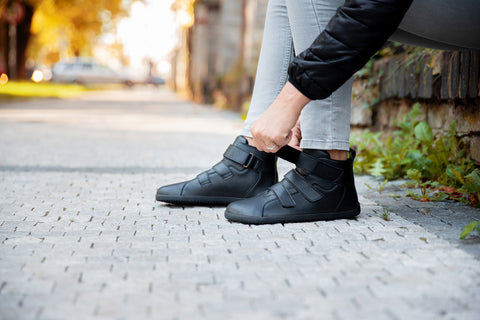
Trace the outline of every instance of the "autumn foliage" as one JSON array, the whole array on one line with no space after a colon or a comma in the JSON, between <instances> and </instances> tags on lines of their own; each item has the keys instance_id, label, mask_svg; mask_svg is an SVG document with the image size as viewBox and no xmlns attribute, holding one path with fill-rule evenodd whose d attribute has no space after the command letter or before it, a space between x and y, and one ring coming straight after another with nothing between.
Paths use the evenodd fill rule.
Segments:
<instances>
[{"instance_id":1,"label":"autumn foliage","mask_svg":"<svg viewBox=\"0 0 480 320\"><path fill-rule=\"evenodd\" d=\"M52 63L59 59L61 54L72 56L89 55L100 34L105 32L114 31L117 20L127 15L129 7L134 0L127 1L123 0L0 0L0 11L9 6L14 2L20 2L25 8L26 14L24 19L17 25L18 30L25 32L17 32L17 43L18 49L17 58L18 70L22 73L22 67L27 56L36 59L41 59L46 62ZM0 56L8 57L8 36L3 41L7 44L0 46ZM7 31L8 25L2 20L0 30L4 35Z\"/></svg>"}]
</instances>

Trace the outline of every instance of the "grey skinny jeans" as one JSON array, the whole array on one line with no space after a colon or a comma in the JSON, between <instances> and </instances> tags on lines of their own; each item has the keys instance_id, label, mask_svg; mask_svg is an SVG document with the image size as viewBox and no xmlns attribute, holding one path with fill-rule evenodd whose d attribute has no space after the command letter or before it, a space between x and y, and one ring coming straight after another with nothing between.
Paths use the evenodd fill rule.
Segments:
<instances>
[{"instance_id":1,"label":"grey skinny jeans","mask_svg":"<svg viewBox=\"0 0 480 320\"><path fill-rule=\"evenodd\" d=\"M307 49L318 35L322 32L337 9L345 1L339 0L270 0L268 4L263 39L252 98L242 135L251 137L250 127L271 104L280 92L287 80L288 67L293 56ZM480 0L415 0L398 28L390 40L426 47L449 50L468 49L480 49ZM351 96L353 79L349 79L327 99L311 101L303 110L301 116L301 129L302 133L301 148L329 150L349 150Z\"/></svg>"}]
</instances>

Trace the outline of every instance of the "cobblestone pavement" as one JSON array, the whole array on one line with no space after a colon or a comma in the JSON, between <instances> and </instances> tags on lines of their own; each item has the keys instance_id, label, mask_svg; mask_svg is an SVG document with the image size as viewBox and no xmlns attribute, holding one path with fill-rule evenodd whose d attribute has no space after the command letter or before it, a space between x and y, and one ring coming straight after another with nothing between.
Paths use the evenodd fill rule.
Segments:
<instances>
[{"instance_id":1,"label":"cobblestone pavement","mask_svg":"<svg viewBox=\"0 0 480 320\"><path fill-rule=\"evenodd\" d=\"M423 216L413 204L391 203L390 222L380 218L384 209L375 201L384 201L363 185L371 178L357 178L363 212L358 219L296 224L253 226L230 223L223 218L223 208L179 207L163 205L154 201L154 192L158 186L192 177L218 160L241 126L237 115L181 101L165 89L157 91L138 89L113 93L95 93L76 100L42 100L0 105L0 276L0 319L478 319L480 312L480 263L477 252L480 242L477 237L465 242L453 241L448 229L458 229L452 219L431 229L426 222L409 218ZM467 218L480 218L479 210L467 212ZM462 213L463 207L456 206L449 211ZM290 167L283 162L280 169L284 172Z\"/></svg>"}]
</instances>

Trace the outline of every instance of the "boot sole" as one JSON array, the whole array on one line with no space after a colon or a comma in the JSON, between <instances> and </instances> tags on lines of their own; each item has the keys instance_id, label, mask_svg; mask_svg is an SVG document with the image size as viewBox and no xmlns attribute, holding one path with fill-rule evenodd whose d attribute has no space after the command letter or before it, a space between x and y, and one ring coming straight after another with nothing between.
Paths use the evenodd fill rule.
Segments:
<instances>
[{"instance_id":1,"label":"boot sole","mask_svg":"<svg viewBox=\"0 0 480 320\"><path fill-rule=\"evenodd\" d=\"M176 205L199 206L226 206L232 202L245 199L246 198L226 197L199 196L180 196L166 195L162 195L156 194L156 200L159 201L164 202Z\"/></svg>"},{"instance_id":2,"label":"boot sole","mask_svg":"<svg viewBox=\"0 0 480 320\"><path fill-rule=\"evenodd\" d=\"M290 223L300 222L304 222L323 221L339 219L350 219L355 217L359 215L361 210L360 207L354 209L346 211L329 213L322 213L300 214L299 215L291 214L282 216L266 217L244 216L246 215L236 214L231 212L227 209L224 214L226 219L234 222L238 222L246 224L253 224L257 225L262 224Z\"/></svg>"}]
</instances>

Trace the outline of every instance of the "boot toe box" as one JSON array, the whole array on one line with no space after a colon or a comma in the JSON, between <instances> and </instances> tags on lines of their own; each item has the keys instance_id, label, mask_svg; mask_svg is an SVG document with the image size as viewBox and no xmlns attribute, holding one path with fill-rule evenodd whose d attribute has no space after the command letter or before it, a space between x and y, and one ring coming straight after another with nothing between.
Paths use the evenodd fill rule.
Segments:
<instances>
[{"instance_id":1,"label":"boot toe box","mask_svg":"<svg viewBox=\"0 0 480 320\"><path fill-rule=\"evenodd\" d=\"M166 200L170 197L180 197L182 194L183 190L185 186L185 182L181 182L183 183L179 183L163 186L158 189L156 195L157 200L161 201Z\"/></svg>"},{"instance_id":2,"label":"boot toe box","mask_svg":"<svg viewBox=\"0 0 480 320\"><path fill-rule=\"evenodd\" d=\"M225 212L225 218L231 221L244 223L251 224L259 224L264 223L263 218L264 205L263 201L254 201L259 197L263 197L263 195L259 195L259 196L238 201L233 202L228 205Z\"/></svg>"}]
</instances>

